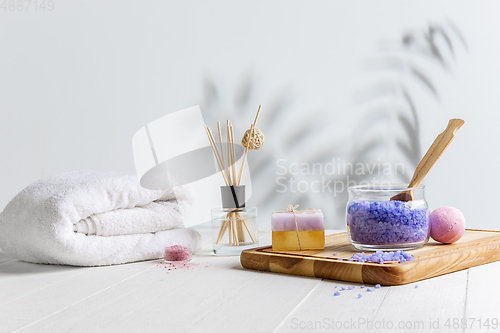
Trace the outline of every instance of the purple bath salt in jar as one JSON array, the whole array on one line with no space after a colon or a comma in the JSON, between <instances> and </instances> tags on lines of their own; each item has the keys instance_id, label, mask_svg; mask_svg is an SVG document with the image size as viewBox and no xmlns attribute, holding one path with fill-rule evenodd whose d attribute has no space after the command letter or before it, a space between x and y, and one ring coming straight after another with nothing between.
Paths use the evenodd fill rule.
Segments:
<instances>
[{"instance_id":1,"label":"purple bath salt in jar","mask_svg":"<svg viewBox=\"0 0 500 333\"><path fill-rule=\"evenodd\" d=\"M349 187L349 199L346 210L346 216L347 232L350 243L358 249L370 251L379 250L407 250L419 248L426 244L429 239L429 212L427 203L424 196L424 186L421 185L410 189L407 188L408 184L382 184L378 185L355 186ZM395 200L391 201L392 197L405 190L413 190L413 200L407 202Z\"/></svg>"}]
</instances>

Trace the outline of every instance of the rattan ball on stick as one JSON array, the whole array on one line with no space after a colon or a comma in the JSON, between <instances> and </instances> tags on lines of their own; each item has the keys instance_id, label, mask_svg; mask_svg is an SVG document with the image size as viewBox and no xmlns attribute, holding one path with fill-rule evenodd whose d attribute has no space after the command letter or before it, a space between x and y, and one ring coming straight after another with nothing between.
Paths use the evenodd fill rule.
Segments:
<instances>
[{"instance_id":1,"label":"rattan ball on stick","mask_svg":"<svg viewBox=\"0 0 500 333\"><path fill-rule=\"evenodd\" d=\"M247 148L251 150L256 150L260 148L261 148L264 143L265 138L263 133L257 128L253 127L253 129L250 129L245 132L241 142L243 147Z\"/></svg>"}]
</instances>

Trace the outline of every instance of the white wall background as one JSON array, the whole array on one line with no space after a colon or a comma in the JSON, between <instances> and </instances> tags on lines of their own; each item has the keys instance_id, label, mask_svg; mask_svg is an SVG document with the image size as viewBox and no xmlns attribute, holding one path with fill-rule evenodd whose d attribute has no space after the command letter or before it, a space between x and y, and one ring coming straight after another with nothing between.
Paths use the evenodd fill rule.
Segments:
<instances>
[{"instance_id":1,"label":"white wall background","mask_svg":"<svg viewBox=\"0 0 500 333\"><path fill-rule=\"evenodd\" d=\"M405 31L426 29L426 24L453 21L467 40L468 50L457 46L452 74L431 67L432 78L439 91L440 103L417 91L417 103L420 119L420 141L424 152L451 117L461 117L467 121L453 143L427 179L427 197L431 208L449 204L463 210L469 227L498 229L495 211L498 200L500 154L497 125L500 119L500 19L500 1L318 1L82 1L54 0L54 11L0 11L0 210L20 190L40 177L76 169L134 171L130 137L143 125L168 113L197 104L201 106L210 125L231 115L240 134L253 119L258 104L265 105L259 127L266 133L266 146L251 156L251 163L257 164L260 155L300 162L302 154L332 145L332 159L336 152L348 150L360 120L367 115L353 101L356 94L372 77L363 65L365 60L377 54L381 41L399 40ZM276 177L277 168L272 164L260 172L268 175L254 182L254 203L259 205L261 229L269 228L269 212L282 209L287 199L259 200L259 191L264 191ZM311 136L299 145L285 146L298 123L314 133L316 126L322 129L320 142ZM279 126L267 126L266 107L279 103L280 97L286 102ZM337 211L326 219L329 227L342 227L341 212ZM239 97L250 86L247 103L237 103ZM217 88L215 95L203 88L210 84ZM303 115L311 115L308 123L301 123ZM316 198L324 205L324 194Z\"/></svg>"}]
</instances>

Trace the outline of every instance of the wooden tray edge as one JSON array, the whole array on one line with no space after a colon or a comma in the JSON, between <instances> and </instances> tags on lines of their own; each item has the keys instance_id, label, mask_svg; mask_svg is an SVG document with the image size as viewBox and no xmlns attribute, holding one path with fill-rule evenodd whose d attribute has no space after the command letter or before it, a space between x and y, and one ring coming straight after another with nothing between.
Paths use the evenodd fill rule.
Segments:
<instances>
[{"instance_id":1,"label":"wooden tray edge","mask_svg":"<svg viewBox=\"0 0 500 333\"><path fill-rule=\"evenodd\" d=\"M467 255L469 248L458 250L452 253L450 258L442 260L450 254L445 254L414 261L397 264L365 264L341 261L336 262L329 258L321 258L304 255L262 252L261 250L271 247L267 246L246 250L241 253L240 260L241 265L247 269L306 276L352 282L388 285L403 285L470 268L500 260L500 239L474 247L475 258L466 262L460 261L457 265L453 258ZM426 274L420 275L412 274L411 270L418 271L419 266L425 267L430 265L439 268L434 270L420 269ZM499 232L495 230L466 229L472 231ZM488 255L487 251L491 249L495 250ZM340 273L348 275L340 277ZM339 234L328 235L334 236Z\"/></svg>"}]
</instances>

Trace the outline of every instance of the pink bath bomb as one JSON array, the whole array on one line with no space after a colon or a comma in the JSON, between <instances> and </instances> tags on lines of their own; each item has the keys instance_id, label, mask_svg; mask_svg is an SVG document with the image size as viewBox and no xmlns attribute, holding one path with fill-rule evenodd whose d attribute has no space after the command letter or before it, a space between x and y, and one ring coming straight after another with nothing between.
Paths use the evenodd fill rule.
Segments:
<instances>
[{"instance_id":1,"label":"pink bath bomb","mask_svg":"<svg viewBox=\"0 0 500 333\"><path fill-rule=\"evenodd\" d=\"M436 241L444 243L453 243L459 240L463 235L465 231L465 219L463 214L458 209L451 207L441 207L434 210L429 216L430 230L430 236Z\"/></svg>"}]
</instances>

